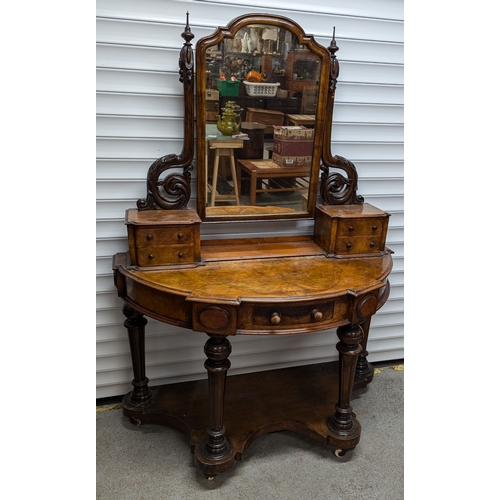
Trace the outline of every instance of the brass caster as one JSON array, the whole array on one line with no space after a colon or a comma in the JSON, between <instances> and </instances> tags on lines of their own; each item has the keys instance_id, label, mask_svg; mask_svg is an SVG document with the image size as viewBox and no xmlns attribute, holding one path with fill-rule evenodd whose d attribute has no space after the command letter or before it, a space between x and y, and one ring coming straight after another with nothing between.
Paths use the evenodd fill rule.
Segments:
<instances>
[{"instance_id":1,"label":"brass caster","mask_svg":"<svg viewBox=\"0 0 500 500\"><path fill-rule=\"evenodd\" d=\"M335 452L335 456L339 458L343 457L346 454L346 450L340 449L336 449Z\"/></svg>"},{"instance_id":2,"label":"brass caster","mask_svg":"<svg viewBox=\"0 0 500 500\"><path fill-rule=\"evenodd\" d=\"M129 419L132 424L136 426L140 426L142 422L140 422L142 421L133 417L129 417Z\"/></svg>"},{"instance_id":3,"label":"brass caster","mask_svg":"<svg viewBox=\"0 0 500 500\"><path fill-rule=\"evenodd\" d=\"M213 476L208 476L208 475L206 476L207 480L211 481L215 479L215 476L211 475Z\"/></svg>"}]
</instances>

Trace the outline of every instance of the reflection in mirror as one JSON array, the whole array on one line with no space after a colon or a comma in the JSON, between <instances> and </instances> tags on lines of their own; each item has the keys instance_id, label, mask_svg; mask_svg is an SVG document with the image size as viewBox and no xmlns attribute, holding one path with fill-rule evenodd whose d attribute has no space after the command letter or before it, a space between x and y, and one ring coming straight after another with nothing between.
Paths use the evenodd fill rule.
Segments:
<instances>
[{"instance_id":1,"label":"reflection in mirror","mask_svg":"<svg viewBox=\"0 0 500 500\"><path fill-rule=\"evenodd\" d=\"M283 27L257 23L243 26L233 36L220 39L206 48L204 69L205 77L204 113L197 114L205 117L205 148L204 169L206 216L210 217L302 214L307 213L312 163L320 160L313 155L319 82L321 70L321 58L304 45L299 44L295 34ZM199 168L204 164L198 159Z\"/></svg>"}]
</instances>

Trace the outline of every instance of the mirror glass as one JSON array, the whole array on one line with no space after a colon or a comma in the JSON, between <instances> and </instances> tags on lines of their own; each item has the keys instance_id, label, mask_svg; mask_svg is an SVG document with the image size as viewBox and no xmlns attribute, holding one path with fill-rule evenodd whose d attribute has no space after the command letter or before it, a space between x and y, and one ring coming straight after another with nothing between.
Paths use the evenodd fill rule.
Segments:
<instances>
[{"instance_id":1,"label":"mirror glass","mask_svg":"<svg viewBox=\"0 0 500 500\"><path fill-rule=\"evenodd\" d=\"M295 33L282 26L264 23L245 24L231 33L222 30L198 48L202 55L197 61L198 178L202 185L198 195L204 217L230 218L235 217L302 217L310 215L312 205L308 203L311 194L316 197L320 142L315 140L315 130L317 126L317 106L321 80L322 58L298 39ZM313 163L318 166L311 175Z\"/></svg>"}]
</instances>

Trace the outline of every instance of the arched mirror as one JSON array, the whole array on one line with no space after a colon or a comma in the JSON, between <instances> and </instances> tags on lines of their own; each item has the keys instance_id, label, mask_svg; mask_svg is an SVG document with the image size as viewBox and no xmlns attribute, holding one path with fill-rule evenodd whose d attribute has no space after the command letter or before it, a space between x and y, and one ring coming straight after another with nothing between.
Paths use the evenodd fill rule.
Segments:
<instances>
[{"instance_id":1,"label":"arched mirror","mask_svg":"<svg viewBox=\"0 0 500 500\"><path fill-rule=\"evenodd\" d=\"M332 108L328 106L331 57L330 52L305 33L299 25L284 17L254 14L242 16L232 21L227 27L219 28L211 35L199 40L196 46L196 83L198 211L202 219L293 218L312 217L316 201L325 130L330 131Z\"/></svg>"},{"instance_id":2,"label":"arched mirror","mask_svg":"<svg viewBox=\"0 0 500 500\"><path fill-rule=\"evenodd\" d=\"M223 28L219 28L210 36L200 39L196 46L196 75L191 41L194 37L189 25L189 16L182 36L185 41L179 57L180 79L184 88L184 146L180 155L169 154L157 159L149 168L147 178L147 198L136 201L138 210L180 210L186 208L191 196L191 173L194 167L195 118L194 105L196 88L197 199L197 211L202 220L228 220L313 218L318 191L323 202L328 205L361 204L364 199L357 195L357 173L354 164L340 156L332 156L330 146L334 97L339 70L334 30L332 41L328 48L321 46L296 23L286 17L249 14L237 18Z\"/></svg>"}]
</instances>

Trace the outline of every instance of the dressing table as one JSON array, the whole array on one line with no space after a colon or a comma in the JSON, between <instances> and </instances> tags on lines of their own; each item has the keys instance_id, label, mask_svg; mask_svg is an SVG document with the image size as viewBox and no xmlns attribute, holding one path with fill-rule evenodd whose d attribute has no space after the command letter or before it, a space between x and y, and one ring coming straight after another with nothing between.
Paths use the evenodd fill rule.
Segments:
<instances>
[{"instance_id":1,"label":"dressing table","mask_svg":"<svg viewBox=\"0 0 500 500\"><path fill-rule=\"evenodd\" d=\"M181 153L162 156L151 165L147 175L147 197L126 213L129 251L113 256L114 279L119 297L124 301L125 326L129 335L133 372L132 391L123 397L123 414L137 424L156 423L178 427L187 432L197 468L209 479L230 469L255 439L267 433L282 430L296 431L334 448L337 457L355 448L361 437L361 426L351 406L352 391L370 384L374 373L365 352L371 318L390 296L388 277L392 268L391 252L385 245L389 214L365 202L357 193L357 171L349 160L331 154L330 143L334 97L339 69L335 36L328 48L322 47L296 23L284 17L253 14L239 17L198 42L196 50L196 76L194 72L193 36L187 19L179 63L185 98L184 147ZM303 63L304 78L314 78L317 94L311 166L303 177L308 179L308 190L301 192L252 193L252 204L240 193L239 200L212 204L206 190L216 189L216 178L208 178L214 169L206 152L207 96L231 59L245 57L255 70L267 67L283 69L266 77L294 90L301 87L286 65L296 60ZM228 377L231 348L230 336L239 335L298 335L337 328L339 361ZM149 387L145 363L145 333L147 317L208 335L204 348L208 380ZM216 240L202 239L202 225L251 220L264 224L297 219L311 220L311 234L305 236L259 237ZM196 90L197 182L197 210L187 208L191 195L190 185L194 156L194 126L195 86ZM317 204L318 192L323 203Z\"/></svg>"}]
</instances>

